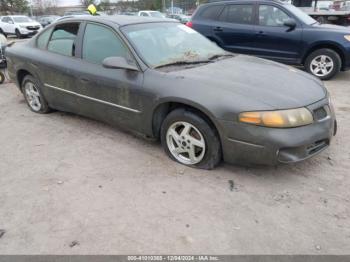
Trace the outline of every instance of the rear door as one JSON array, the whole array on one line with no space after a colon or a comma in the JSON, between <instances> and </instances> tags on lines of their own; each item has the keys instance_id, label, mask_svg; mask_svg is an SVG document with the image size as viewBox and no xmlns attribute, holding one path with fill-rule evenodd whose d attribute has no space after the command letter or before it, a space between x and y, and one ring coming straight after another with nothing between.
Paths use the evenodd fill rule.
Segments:
<instances>
[{"instance_id":1,"label":"rear door","mask_svg":"<svg viewBox=\"0 0 350 262\"><path fill-rule=\"evenodd\" d=\"M36 55L37 59L33 59L32 64L37 68L36 72L39 74L39 78L44 86L43 90L45 98L46 98L51 106L59 110L79 113L79 108L75 94L77 91L76 83L77 69L80 65L76 56L76 45L80 30L80 22L70 22L68 23L62 23L57 25L53 28L45 31L38 37L37 42L38 52Z\"/></svg>"},{"instance_id":2,"label":"rear door","mask_svg":"<svg viewBox=\"0 0 350 262\"><path fill-rule=\"evenodd\" d=\"M293 29L283 25L284 21L293 18L287 11L276 5L270 4L260 4L258 10L258 24L256 27L256 35L255 39L256 47L256 52L255 54L261 57L267 58L287 63L295 63L300 55L301 47L300 49L302 34L302 27L296 20L297 26Z\"/></svg>"},{"instance_id":3,"label":"rear door","mask_svg":"<svg viewBox=\"0 0 350 262\"><path fill-rule=\"evenodd\" d=\"M252 54L254 51L254 40L255 32L254 17L255 9L254 3L248 3L229 4L225 6L219 17L220 24L216 25L213 29L213 33L219 40L222 47L227 50L233 52L248 54Z\"/></svg>"},{"instance_id":4,"label":"rear door","mask_svg":"<svg viewBox=\"0 0 350 262\"><path fill-rule=\"evenodd\" d=\"M220 26L221 23L218 18L224 6L223 4L217 4L215 5L211 5L201 8L199 8L197 12L194 15L192 19L192 25L193 29L194 29L211 40L216 42L219 44L220 40L214 37L216 37L214 33L213 28Z\"/></svg>"}]
</instances>

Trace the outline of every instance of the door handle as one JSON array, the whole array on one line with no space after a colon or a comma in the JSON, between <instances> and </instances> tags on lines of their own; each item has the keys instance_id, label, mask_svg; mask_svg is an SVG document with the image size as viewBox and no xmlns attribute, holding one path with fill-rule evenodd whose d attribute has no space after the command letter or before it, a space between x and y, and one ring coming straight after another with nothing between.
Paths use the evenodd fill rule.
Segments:
<instances>
[{"instance_id":1,"label":"door handle","mask_svg":"<svg viewBox=\"0 0 350 262\"><path fill-rule=\"evenodd\" d=\"M83 77L82 76L79 80L84 83L88 83L90 80L87 78Z\"/></svg>"},{"instance_id":2,"label":"door handle","mask_svg":"<svg viewBox=\"0 0 350 262\"><path fill-rule=\"evenodd\" d=\"M256 35L262 37L262 36L266 36L265 32L263 31L258 31Z\"/></svg>"},{"instance_id":3,"label":"door handle","mask_svg":"<svg viewBox=\"0 0 350 262\"><path fill-rule=\"evenodd\" d=\"M221 27L215 27L213 30L217 32L222 32L223 30L223 28Z\"/></svg>"}]
</instances>

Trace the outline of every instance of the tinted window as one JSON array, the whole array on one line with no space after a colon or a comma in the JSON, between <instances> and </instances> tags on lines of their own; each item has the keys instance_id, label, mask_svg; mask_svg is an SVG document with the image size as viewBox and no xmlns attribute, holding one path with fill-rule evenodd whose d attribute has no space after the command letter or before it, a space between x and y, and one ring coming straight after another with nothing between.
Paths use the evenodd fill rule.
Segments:
<instances>
[{"instance_id":1,"label":"tinted window","mask_svg":"<svg viewBox=\"0 0 350 262\"><path fill-rule=\"evenodd\" d=\"M105 58L115 56L119 56L124 57L128 59L130 58L127 48L123 44L119 37L112 30L105 27L93 24L88 24L85 31L83 43L83 58L91 62L96 63L101 63Z\"/></svg>"},{"instance_id":2,"label":"tinted window","mask_svg":"<svg viewBox=\"0 0 350 262\"><path fill-rule=\"evenodd\" d=\"M77 23L71 23L69 24L65 24L57 25L54 30L48 45L48 50L57 53L68 56L74 56L75 48L75 40L78 33L79 28L79 24Z\"/></svg>"},{"instance_id":3,"label":"tinted window","mask_svg":"<svg viewBox=\"0 0 350 262\"><path fill-rule=\"evenodd\" d=\"M8 17L3 17L2 20L2 22L8 23L11 19Z\"/></svg>"},{"instance_id":4,"label":"tinted window","mask_svg":"<svg viewBox=\"0 0 350 262\"><path fill-rule=\"evenodd\" d=\"M37 47L41 49L46 49L47 43L50 37L52 30L53 29L50 29L45 31L38 37L37 42Z\"/></svg>"},{"instance_id":5,"label":"tinted window","mask_svg":"<svg viewBox=\"0 0 350 262\"><path fill-rule=\"evenodd\" d=\"M289 17L285 12L278 8L273 6L265 5L260 5L259 8L259 24L263 26L283 26L284 22L289 19Z\"/></svg>"},{"instance_id":6,"label":"tinted window","mask_svg":"<svg viewBox=\"0 0 350 262\"><path fill-rule=\"evenodd\" d=\"M210 19L212 20L217 18L222 8L222 6L218 5L214 5L216 6L210 6L206 8L200 13L200 17L204 19Z\"/></svg>"},{"instance_id":7,"label":"tinted window","mask_svg":"<svg viewBox=\"0 0 350 262\"><path fill-rule=\"evenodd\" d=\"M252 24L253 22L253 6L251 5L230 5L226 6L220 17L220 20L231 23L244 24Z\"/></svg>"},{"instance_id":8,"label":"tinted window","mask_svg":"<svg viewBox=\"0 0 350 262\"><path fill-rule=\"evenodd\" d=\"M19 16L17 17L13 17L13 20L17 23L22 23L31 22L32 20L28 17L23 16Z\"/></svg>"}]
</instances>

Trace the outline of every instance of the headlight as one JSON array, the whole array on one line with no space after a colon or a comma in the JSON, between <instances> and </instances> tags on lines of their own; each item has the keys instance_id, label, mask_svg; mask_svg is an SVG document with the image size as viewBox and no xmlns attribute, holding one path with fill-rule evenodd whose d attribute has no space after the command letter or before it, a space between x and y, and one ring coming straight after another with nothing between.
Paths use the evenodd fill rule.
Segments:
<instances>
[{"instance_id":1,"label":"headlight","mask_svg":"<svg viewBox=\"0 0 350 262\"><path fill-rule=\"evenodd\" d=\"M245 123L251 124L268 127L282 128L286 128L302 126L307 125L313 123L313 117L311 113L308 109L304 108L298 108L300 109L295 109L275 111L266 111L248 112L244 112L239 114L239 121Z\"/></svg>"},{"instance_id":2,"label":"headlight","mask_svg":"<svg viewBox=\"0 0 350 262\"><path fill-rule=\"evenodd\" d=\"M26 26L24 25L19 25L20 28L26 28Z\"/></svg>"},{"instance_id":3,"label":"headlight","mask_svg":"<svg viewBox=\"0 0 350 262\"><path fill-rule=\"evenodd\" d=\"M348 41L350 41L350 35L344 35L344 38Z\"/></svg>"}]
</instances>

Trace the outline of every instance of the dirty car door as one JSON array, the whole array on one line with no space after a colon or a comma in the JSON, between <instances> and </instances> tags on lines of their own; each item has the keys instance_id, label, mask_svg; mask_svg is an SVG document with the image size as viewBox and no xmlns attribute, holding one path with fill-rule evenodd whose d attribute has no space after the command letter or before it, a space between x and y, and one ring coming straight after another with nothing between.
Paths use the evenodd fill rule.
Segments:
<instances>
[{"instance_id":1,"label":"dirty car door","mask_svg":"<svg viewBox=\"0 0 350 262\"><path fill-rule=\"evenodd\" d=\"M103 67L102 62L105 58L118 56L126 58L131 63L135 63L127 47L115 31L111 28L101 24L87 22L82 43L80 65L78 70L80 70L76 85L79 89L79 95L80 113L87 116L105 121L109 123L123 126L137 131L143 129L139 125L142 115L142 91L143 73L140 71L132 71L124 69L112 69Z\"/></svg>"},{"instance_id":2,"label":"dirty car door","mask_svg":"<svg viewBox=\"0 0 350 262\"><path fill-rule=\"evenodd\" d=\"M74 112L78 113L77 97L73 94L77 91L75 85L75 79L77 63L77 59L75 57L76 41L79 31L80 23L76 22L72 22L68 23L59 24L52 30L46 30L38 37L37 46L38 47L37 52L38 52L32 62L37 69L38 74L41 81L45 87L43 90L45 97L51 107L64 111Z\"/></svg>"}]
</instances>

